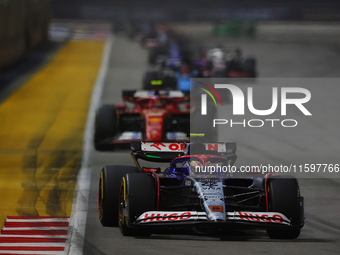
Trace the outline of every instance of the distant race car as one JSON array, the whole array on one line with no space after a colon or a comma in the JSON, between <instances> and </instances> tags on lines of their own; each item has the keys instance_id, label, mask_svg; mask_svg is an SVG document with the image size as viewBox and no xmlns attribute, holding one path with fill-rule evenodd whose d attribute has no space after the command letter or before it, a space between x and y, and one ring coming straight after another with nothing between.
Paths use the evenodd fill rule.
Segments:
<instances>
[{"instance_id":1,"label":"distant race car","mask_svg":"<svg viewBox=\"0 0 340 255\"><path fill-rule=\"evenodd\" d=\"M143 89L152 89L154 86L172 89L177 89L183 91L189 91L192 89L191 78L257 78L256 61L253 57L243 57L240 49L226 51L219 48L215 48L207 51L207 58L190 58L189 55L184 59L180 58L180 54L175 54L178 50L169 56L161 53L157 56L158 67L156 71L148 71L143 75L142 84Z\"/></svg>"},{"instance_id":2,"label":"distant race car","mask_svg":"<svg viewBox=\"0 0 340 255\"><path fill-rule=\"evenodd\" d=\"M145 90L165 89L176 90L178 89L178 81L173 70L170 69L165 67L158 67L160 68L156 71L149 71L145 72L142 78L142 89Z\"/></svg>"},{"instance_id":3,"label":"distant race car","mask_svg":"<svg viewBox=\"0 0 340 255\"><path fill-rule=\"evenodd\" d=\"M142 140L153 141L163 140L166 141L188 141L190 130L190 111L189 96L180 91L160 90L151 90L141 91L134 90L130 91L123 91L122 97L125 104L119 105L102 105L96 112L94 139L94 145L97 150L112 150L119 145L122 147L125 145L129 146L129 142Z\"/></svg>"},{"instance_id":4,"label":"distant race car","mask_svg":"<svg viewBox=\"0 0 340 255\"><path fill-rule=\"evenodd\" d=\"M191 144L162 142L132 142L131 147L131 154L136 165L132 166L113 165L104 167L100 174L98 202L99 218L102 226L119 226L121 233L126 236L151 235L155 230L158 234L162 229L187 228L200 231L211 230L222 232L231 229L265 229L270 238L279 239L293 239L298 237L304 224L304 207L297 179L290 177L281 178L275 175L257 176L239 176L228 171L236 159L236 143L195 143ZM139 160L143 160L157 162L157 166L142 167ZM163 170L158 165L165 162L170 164ZM211 173L218 168L227 170Z\"/></svg>"},{"instance_id":5,"label":"distant race car","mask_svg":"<svg viewBox=\"0 0 340 255\"><path fill-rule=\"evenodd\" d=\"M179 63L179 65L174 67L163 66L159 66L158 71L148 71L144 73L142 80L142 88L145 89L164 88L185 91L190 91L192 86L190 79L195 78L201 77L200 74L200 69L202 66L202 61L197 60L190 65L188 64L183 64Z\"/></svg>"},{"instance_id":6,"label":"distant race car","mask_svg":"<svg viewBox=\"0 0 340 255\"><path fill-rule=\"evenodd\" d=\"M142 79L142 89L153 89L159 87L184 91L191 91L191 84L190 79L202 77L202 71L205 64L205 59L187 59L184 61L178 58L171 58L167 59L166 56L163 60L158 63L156 70L150 71L145 72Z\"/></svg>"},{"instance_id":7,"label":"distant race car","mask_svg":"<svg viewBox=\"0 0 340 255\"><path fill-rule=\"evenodd\" d=\"M170 35L172 31L169 30L166 25L162 25L160 23L159 25L155 25L150 27L148 32L140 38L140 42L144 48L151 49L155 48L160 47L168 42Z\"/></svg>"},{"instance_id":8,"label":"distant race car","mask_svg":"<svg viewBox=\"0 0 340 255\"><path fill-rule=\"evenodd\" d=\"M163 80L163 86L177 89L183 91L190 91L191 87L190 82L190 78L202 77L202 71L205 64L204 54L198 47L192 47L184 37L180 37L180 40L177 35L176 40L172 39L166 44L150 49L148 60L149 64L158 66L156 71L149 71L144 74L143 81L143 89L149 88L152 85L150 81L157 80Z\"/></svg>"},{"instance_id":9,"label":"distant race car","mask_svg":"<svg viewBox=\"0 0 340 255\"><path fill-rule=\"evenodd\" d=\"M257 73L256 62L255 58L247 56L242 56L242 51L238 48L231 50L227 50L219 48L215 48L207 51L207 59L204 73L203 77L229 78L257 78Z\"/></svg>"}]
</instances>

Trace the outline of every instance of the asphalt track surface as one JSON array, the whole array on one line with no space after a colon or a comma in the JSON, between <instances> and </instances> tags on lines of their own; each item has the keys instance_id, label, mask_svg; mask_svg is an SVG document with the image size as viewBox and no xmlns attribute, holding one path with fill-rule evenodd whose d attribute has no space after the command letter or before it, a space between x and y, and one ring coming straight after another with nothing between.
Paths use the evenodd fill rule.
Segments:
<instances>
[{"instance_id":1,"label":"asphalt track surface","mask_svg":"<svg viewBox=\"0 0 340 255\"><path fill-rule=\"evenodd\" d=\"M98 219L97 206L98 179L101 168L106 165L119 164L131 165L132 161L129 153L119 152L109 153L97 152L93 150L93 159L91 184L84 249L84 254L89 255L116 254L265 254L340 254L340 179L324 179L312 178L300 179L301 194L305 197L305 208L306 222L299 238L295 240L270 240L264 231L234 231L222 236L211 236L189 235L185 233L177 233L155 234L148 238L123 237L118 228L102 227ZM291 132L289 138L259 131L242 135L236 131L232 140L239 142L239 160L245 165L251 165L259 158L268 160L275 163L275 158L285 158L297 155L312 154L306 160L313 158L326 163L338 160L340 132L338 132L339 116L338 88L332 87L332 91L323 92L323 88L319 85L317 94L331 97L325 102L318 102L312 108L314 113L319 116L323 114L316 107L324 105L322 109L328 109L326 114L331 120L322 124L323 118L308 122L308 127L303 134L298 135ZM280 33L272 40L260 40L234 39L227 41L231 44L240 46L246 54L254 55L258 61L259 77L280 78L284 77L297 78L333 78L340 77L340 71L338 63L340 56L339 44L332 40L328 41L318 40L314 41L294 40L294 34L290 40L285 40ZM129 40L123 36L117 35L113 45L109 70L102 98L102 103L121 103L121 89L132 89L139 88L143 72L147 69L147 51L141 48L139 44ZM212 42L196 28L191 36L202 39L207 44ZM269 144L268 149L259 149L261 141L263 145ZM317 146L320 154L307 148ZM298 34L299 38L304 38L303 34ZM298 143L302 139L305 143Z\"/></svg>"}]
</instances>

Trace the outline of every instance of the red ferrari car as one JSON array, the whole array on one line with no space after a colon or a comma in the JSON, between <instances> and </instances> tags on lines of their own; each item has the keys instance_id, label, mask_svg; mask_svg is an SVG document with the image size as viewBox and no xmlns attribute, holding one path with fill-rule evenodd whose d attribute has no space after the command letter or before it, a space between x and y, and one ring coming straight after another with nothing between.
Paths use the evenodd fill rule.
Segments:
<instances>
[{"instance_id":1,"label":"red ferrari car","mask_svg":"<svg viewBox=\"0 0 340 255\"><path fill-rule=\"evenodd\" d=\"M134 90L132 91L123 91L123 100L124 104L120 105L103 105L97 110L96 114L94 138L94 145L96 150L103 151L112 150L117 147L123 148L125 147L129 148L130 141L188 141L190 130L190 109L189 96L180 91L163 90L141 91Z\"/></svg>"}]
</instances>

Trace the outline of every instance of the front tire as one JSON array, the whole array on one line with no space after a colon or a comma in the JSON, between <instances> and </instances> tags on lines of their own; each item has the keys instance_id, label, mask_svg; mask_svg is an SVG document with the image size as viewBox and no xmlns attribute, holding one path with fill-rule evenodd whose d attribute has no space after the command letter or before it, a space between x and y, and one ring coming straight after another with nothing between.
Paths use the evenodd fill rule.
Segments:
<instances>
[{"instance_id":1,"label":"front tire","mask_svg":"<svg viewBox=\"0 0 340 255\"><path fill-rule=\"evenodd\" d=\"M112 105L103 105L97 110L96 115L95 123L94 138L94 143L95 149L100 151L107 150L106 145L102 143L102 141L115 135L117 131L117 112L116 108Z\"/></svg>"},{"instance_id":2,"label":"front tire","mask_svg":"<svg viewBox=\"0 0 340 255\"><path fill-rule=\"evenodd\" d=\"M156 211L156 194L155 183L154 179L150 174L140 173L131 173L122 178L120 190L119 215L119 226L121 233L125 236L147 236L151 235L150 229L140 229L131 227L131 226L139 216L143 213L147 211Z\"/></svg>"},{"instance_id":3,"label":"front tire","mask_svg":"<svg viewBox=\"0 0 340 255\"><path fill-rule=\"evenodd\" d=\"M129 166L121 166L118 165L114 166L106 166L101 170L99 183L98 200L98 206L99 220L103 226L118 226L118 213L119 195L121 180L127 173L138 173L139 171L137 167Z\"/></svg>"},{"instance_id":4,"label":"front tire","mask_svg":"<svg viewBox=\"0 0 340 255\"><path fill-rule=\"evenodd\" d=\"M213 104L209 104L208 102L207 107L207 115L202 115L200 106L199 106L195 109L193 113L193 117L190 122L190 132L195 133L203 133L205 137L202 137L201 142L217 142L218 133L217 131L217 127L213 128L209 125L212 125L213 121L216 117L217 112L216 111L216 106Z\"/></svg>"},{"instance_id":5,"label":"front tire","mask_svg":"<svg viewBox=\"0 0 340 255\"><path fill-rule=\"evenodd\" d=\"M255 78L257 77L256 66L256 60L253 58L246 58L243 63L243 70L248 73L250 74L251 78Z\"/></svg>"},{"instance_id":6,"label":"front tire","mask_svg":"<svg viewBox=\"0 0 340 255\"><path fill-rule=\"evenodd\" d=\"M293 225L301 225L303 222L303 206L302 201L300 195L300 191L297 179L292 177L288 177L278 178L277 177L268 179L268 184L267 189L268 195L269 211L278 212L282 213L289 219L290 219ZM268 236L272 239L294 239L298 237L300 233L300 229L268 229L267 232Z\"/></svg>"}]
</instances>

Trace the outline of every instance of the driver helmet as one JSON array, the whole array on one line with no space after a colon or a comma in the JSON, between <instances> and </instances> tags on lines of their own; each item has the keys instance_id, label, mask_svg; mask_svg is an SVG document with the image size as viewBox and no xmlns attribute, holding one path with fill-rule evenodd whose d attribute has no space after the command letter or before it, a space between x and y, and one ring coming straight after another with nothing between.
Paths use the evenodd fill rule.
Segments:
<instances>
[{"instance_id":1,"label":"driver helmet","mask_svg":"<svg viewBox=\"0 0 340 255\"><path fill-rule=\"evenodd\" d=\"M202 164L201 162L196 160L192 160L190 163L189 170L190 168L190 174L194 174L199 173L202 171Z\"/></svg>"},{"instance_id":2,"label":"driver helmet","mask_svg":"<svg viewBox=\"0 0 340 255\"><path fill-rule=\"evenodd\" d=\"M214 48L216 49L212 49L207 52L207 56L208 60L212 62L214 66L215 66L221 63L222 61L223 63L224 54L222 50L218 48Z\"/></svg>"}]
</instances>

